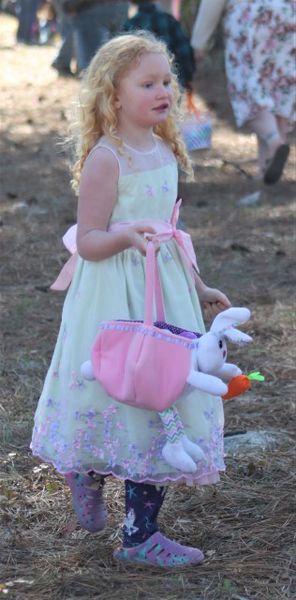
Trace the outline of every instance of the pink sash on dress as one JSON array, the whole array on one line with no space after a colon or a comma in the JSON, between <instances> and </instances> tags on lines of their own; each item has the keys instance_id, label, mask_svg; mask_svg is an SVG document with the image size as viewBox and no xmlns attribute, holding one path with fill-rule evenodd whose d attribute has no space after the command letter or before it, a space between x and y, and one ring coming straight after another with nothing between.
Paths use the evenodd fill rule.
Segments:
<instances>
[{"instance_id":1,"label":"pink sash on dress","mask_svg":"<svg viewBox=\"0 0 296 600\"><path fill-rule=\"evenodd\" d=\"M122 230L135 224L151 226L155 229L156 233L152 235L149 233L149 239L155 239L162 243L174 238L178 245L184 265L185 263L192 274L194 270L199 271L197 264L196 257L191 238L189 234L176 227L179 216L179 211L182 201L181 199L176 202L170 222L158 220L150 219L139 221L120 222L112 224L108 230L114 232ZM63 290L67 289L71 282L73 277L78 256L76 243L77 225L75 224L69 228L63 237L63 242L65 246L71 254L71 256L60 272L57 278L49 288L53 290Z\"/></svg>"}]
</instances>

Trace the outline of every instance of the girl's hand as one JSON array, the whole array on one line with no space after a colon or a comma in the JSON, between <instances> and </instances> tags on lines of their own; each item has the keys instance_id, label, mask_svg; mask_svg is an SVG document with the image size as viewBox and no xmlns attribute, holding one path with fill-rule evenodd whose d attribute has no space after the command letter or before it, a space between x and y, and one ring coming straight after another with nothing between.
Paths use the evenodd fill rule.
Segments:
<instances>
[{"instance_id":1,"label":"girl's hand","mask_svg":"<svg viewBox=\"0 0 296 600\"><path fill-rule=\"evenodd\" d=\"M140 225L136 224L127 229L128 240L129 242L129 246L135 248L144 256L146 256L147 247L148 241L152 240L154 242L156 253L159 249L159 242L155 241L153 237L156 233L152 226Z\"/></svg>"},{"instance_id":2,"label":"girl's hand","mask_svg":"<svg viewBox=\"0 0 296 600\"><path fill-rule=\"evenodd\" d=\"M209 318L213 318L222 311L226 309L231 307L231 303L225 294L219 290L205 286L198 293L200 301L206 313Z\"/></svg>"}]
</instances>

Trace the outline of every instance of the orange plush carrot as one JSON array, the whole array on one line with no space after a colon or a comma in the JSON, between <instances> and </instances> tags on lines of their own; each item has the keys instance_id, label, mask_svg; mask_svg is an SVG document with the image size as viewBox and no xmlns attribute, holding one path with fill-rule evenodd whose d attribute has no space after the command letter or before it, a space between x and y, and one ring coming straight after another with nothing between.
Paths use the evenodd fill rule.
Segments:
<instances>
[{"instance_id":1,"label":"orange plush carrot","mask_svg":"<svg viewBox=\"0 0 296 600\"><path fill-rule=\"evenodd\" d=\"M228 392L223 396L223 400L228 400L241 394L250 389L251 385L250 381L248 377L248 376L242 374L232 378L228 383Z\"/></svg>"},{"instance_id":2,"label":"orange plush carrot","mask_svg":"<svg viewBox=\"0 0 296 600\"><path fill-rule=\"evenodd\" d=\"M232 378L228 383L228 392L223 396L223 400L229 400L233 398L242 394L251 388L251 381L254 380L260 381L264 381L265 377L258 372L253 372L248 375L244 375L242 374Z\"/></svg>"}]
</instances>

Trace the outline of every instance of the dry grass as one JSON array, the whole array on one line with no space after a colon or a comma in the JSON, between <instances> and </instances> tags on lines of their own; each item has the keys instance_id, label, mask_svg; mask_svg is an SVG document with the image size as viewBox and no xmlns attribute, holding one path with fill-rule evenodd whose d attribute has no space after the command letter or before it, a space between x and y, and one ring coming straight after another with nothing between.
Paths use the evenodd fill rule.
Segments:
<instances>
[{"instance_id":1,"label":"dry grass","mask_svg":"<svg viewBox=\"0 0 296 600\"><path fill-rule=\"evenodd\" d=\"M245 303L254 311L249 332L255 337L251 348L233 352L233 358L248 371L258 369L266 375L266 384L257 384L249 394L226 405L226 429L265 429L282 433L279 443L272 449L253 452L241 458L227 457L227 471L218 485L199 489L173 486L169 491L160 520L163 531L169 536L204 549L207 559L202 565L174 573L119 566L112 560L112 550L119 542L123 508L123 486L110 478L106 487L109 518L107 529L102 534L91 535L77 528L70 505L69 492L53 469L31 457L29 446L33 415L59 325L62 297L46 292L66 255L57 240L75 217L75 202L68 186L67 157L64 152L57 153L59 139L65 135L68 100L77 93L78 82L61 81L56 86L56 77L49 67L54 48L12 49L13 20L4 18L4 42L8 47L0 49L6 68L0 74L1 95L5 99L2 144L5 169L1 191L3 248L2 291L4 344L1 375L0 427L1 480L0 485L1 547L0 596L16 600L70 600L74 599L127 600L286 600L296 597L295 490L295 324L293 317L295 276L293 272L295 218L292 181L295 164L295 146L285 176L279 186L266 190L234 166L222 161L223 157L241 165L253 177L255 142L250 135L234 132L221 73L215 74L211 100L216 102L217 117L213 151L196 155L198 185L180 186L185 199L184 219L198 246L200 263L208 281L226 290L235 304ZM259 189L262 193L259 205L247 208L238 207L238 198ZM199 89L205 103L209 83L200 81Z\"/></svg>"},{"instance_id":2,"label":"dry grass","mask_svg":"<svg viewBox=\"0 0 296 600\"><path fill-rule=\"evenodd\" d=\"M295 593L295 514L293 505L295 488L294 458L292 448L288 446L274 452L258 455L252 460L246 459L238 462L228 459L228 471L219 485L203 489L173 488L169 491L160 522L167 534L183 542L203 547L206 554L206 562L197 568L185 569L175 573L161 572L156 569L146 570L139 567L127 568L116 565L112 559L112 548L119 543L118 530L122 517L122 486L111 479L107 485L107 499L110 515L108 527L103 533L93 536L78 529L69 509L69 495L60 478L46 465L35 465L24 448L6 455L4 462L4 476L1 488L3 525L2 548L5 558L5 583L9 590L9 597L42 599L48 597L54 600L77 598L93 598L121 600L131 598L144 598L148 600L187 598L191 600L229 598L276 599L293 598Z\"/></svg>"}]
</instances>

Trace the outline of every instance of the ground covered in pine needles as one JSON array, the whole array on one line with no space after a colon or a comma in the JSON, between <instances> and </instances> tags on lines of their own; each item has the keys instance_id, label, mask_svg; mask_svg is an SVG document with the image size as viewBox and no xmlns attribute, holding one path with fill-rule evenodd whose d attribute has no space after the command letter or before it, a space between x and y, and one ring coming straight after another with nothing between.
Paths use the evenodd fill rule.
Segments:
<instances>
[{"instance_id":1,"label":"ground covered in pine needles","mask_svg":"<svg viewBox=\"0 0 296 600\"><path fill-rule=\"evenodd\" d=\"M60 143L67 134L70 103L78 95L79 81L59 79L49 66L56 51L53 47L14 47L14 18L1 16L1 56L0 89L3 108L1 126L1 261L3 353L1 371L0 431L1 476L0 487L0 597L18 600L70 600L74 599L127 600L280 600L296 598L295 490L295 323L292 318L295 305L295 213L292 208L295 195L295 135L291 137L291 154L282 182L267 189L255 177L255 139L245 131L235 131L226 92L221 57L218 53L197 76L197 88L201 108L211 107L215 122L212 150L194 153L196 184L181 183L180 192L184 199L183 220L195 243L203 276L209 284L222 288L230 297L234 305L248 305L252 311L252 318L247 330L255 339L248 349L231 349L231 359L244 367L245 372L260 370L266 377L265 383L254 384L250 393L225 405L226 432L263 430L276 434L274 444L226 457L227 470L218 485L198 489L170 487L160 519L161 528L166 535L204 550L207 559L202 565L173 572L122 566L114 563L111 552L120 542L120 528L123 512L123 486L115 480L107 481L106 494L109 512L108 526L102 534L91 535L78 528L72 511L68 489L54 470L31 456L29 447L33 416L57 334L63 300L62 295L47 290L67 257L60 240L67 227L75 221L76 202L69 185L69 155ZM255 193L252 201L240 203L241 199Z\"/></svg>"}]
</instances>

